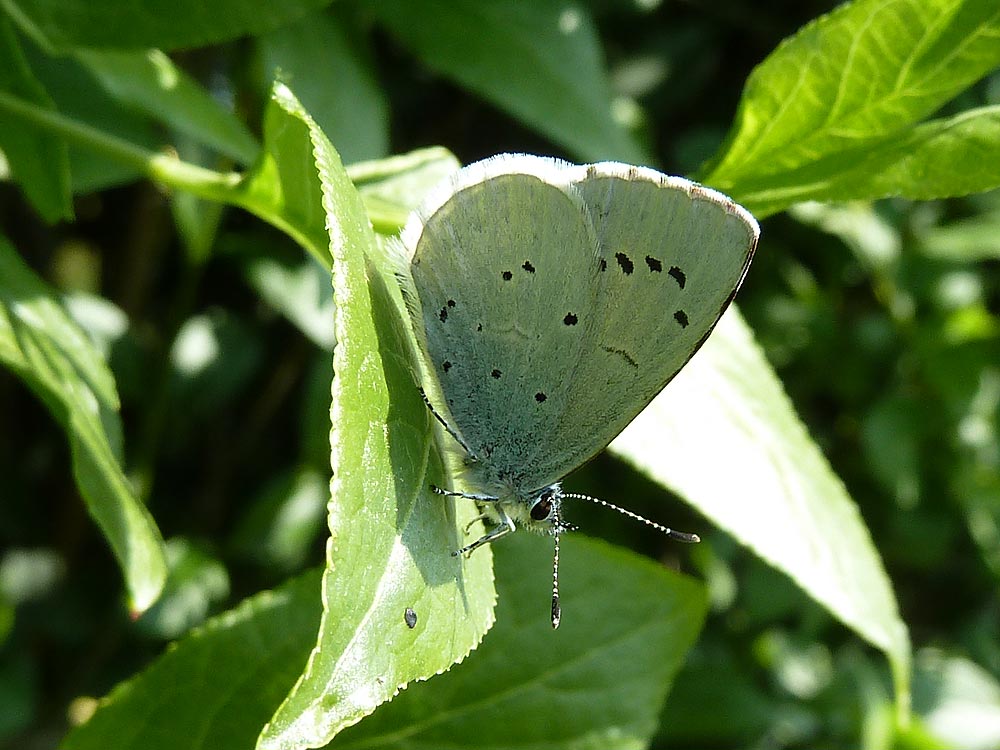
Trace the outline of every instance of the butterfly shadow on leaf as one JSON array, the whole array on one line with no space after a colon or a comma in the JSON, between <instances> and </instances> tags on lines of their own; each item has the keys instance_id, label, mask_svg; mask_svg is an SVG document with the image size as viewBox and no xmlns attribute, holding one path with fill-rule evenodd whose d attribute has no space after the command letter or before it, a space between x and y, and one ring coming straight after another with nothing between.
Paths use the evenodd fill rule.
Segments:
<instances>
[{"instance_id":1,"label":"butterfly shadow on leaf","mask_svg":"<svg viewBox=\"0 0 1000 750\"><path fill-rule=\"evenodd\" d=\"M461 560L450 553L463 545L457 529L478 515L472 502L458 505L452 499L433 494L431 485L448 486L446 462L432 415L423 403L415 373L419 372L415 343L406 321L401 317L403 309L396 290L389 287L385 277L369 259L367 267L374 322L378 338L378 347L389 397L385 426L396 494L397 530L427 586L456 585L462 602L468 604L466 587L470 576L491 568L491 559L479 560L474 573Z\"/></svg>"}]
</instances>

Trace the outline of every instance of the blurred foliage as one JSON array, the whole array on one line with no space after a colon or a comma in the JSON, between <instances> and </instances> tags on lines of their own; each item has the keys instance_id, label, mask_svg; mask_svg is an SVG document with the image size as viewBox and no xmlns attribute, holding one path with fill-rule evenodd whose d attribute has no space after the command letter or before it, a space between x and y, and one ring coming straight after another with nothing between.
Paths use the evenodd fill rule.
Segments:
<instances>
[{"instance_id":1,"label":"blurred foliage","mask_svg":"<svg viewBox=\"0 0 1000 750\"><path fill-rule=\"evenodd\" d=\"M852 7L893 14L898 36L861 83L903 85L889 50L919 48L923 57L905 72L954 67L950 84L873 115L852 132L816 123L816 141L788 149L766 125L810 97L761 89L760 62L798 72L799 28L835 8L834 2L482 2L221 3L208 15L196 4L149 3L137 14L119 4L28 0L4 4L0 24L0 289L0 747L55 748L74 725L67 747L109 746L157 699L164 746L247 747L295 683L319 628L318 573L307 571L323 562L330 467L330 361L336 338L311 128L272 106L272 81L285 81L346 162L381 160L349 169L376 227L396 227L420 189L453 166L444 153L406 154L443 145L465 163L506 150L545 153L576 160L625 159L704 178L766 215L762 244L739 297L740 309L805 424L857 504L886 569L914 646L913 720L900 724L886 660L781 573L677 502L668 501L671 526L699 531L704 544L682 552L621 518L574 507L580 527L700 577L708 600L693 581L587 541L566 556L564 608L577 596L575 631L543 632L548 545L530 538L498 553L499 621L481 648L450 674L415 685L335 743L402 745L412 736L432 745L519 745L690 748L997 748L1000 736L1000 191L974 193L996 178L997 24L992 0L865 0ZM612 499L650 517L664 518L665 489L611 456L602 456L573 476L568 488ZM946 11L962 56L924 48L906 32L923 14ZM837 72L851 54L815 24L806 29ZM972 122L982 130L947 145L921 174L917 159ZM244 722L197 735L212 711ZM637 583L617 587L602 567L610 558ZM58 347L25 334L24 322L40 319ZM655 648L616 651L615 631ZM727 151L743 134L761 148ZM838 100L817 74L816 97ZM572 589L589 581L608 601ZM657 606L644 610L650 588L663 592ZM430 610L418 607L418 639Z\"/></svg>"}]
</instances>

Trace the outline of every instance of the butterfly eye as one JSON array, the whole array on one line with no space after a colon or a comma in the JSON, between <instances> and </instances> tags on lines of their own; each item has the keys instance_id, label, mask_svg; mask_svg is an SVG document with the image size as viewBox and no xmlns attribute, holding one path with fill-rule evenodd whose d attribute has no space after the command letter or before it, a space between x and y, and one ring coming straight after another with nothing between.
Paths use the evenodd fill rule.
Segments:
<instances>
[{"instance_id":1,"label":"butterfly eye","mask_svg":"<svg viewBox=\"0 0 1000 750\"><path fill-rule=\"evenodd\" d=\"M530 511L530 517L535 521L543 521L547 519L551 516L553 508L553 492L547 491L540 495Z\"/></svg>"}]
</instances>

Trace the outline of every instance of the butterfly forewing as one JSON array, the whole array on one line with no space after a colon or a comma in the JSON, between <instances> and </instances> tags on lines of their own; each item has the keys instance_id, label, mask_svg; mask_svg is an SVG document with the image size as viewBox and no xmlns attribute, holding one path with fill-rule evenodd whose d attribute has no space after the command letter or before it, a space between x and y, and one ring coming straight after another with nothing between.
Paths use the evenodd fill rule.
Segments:
<instances>
[{"instance_id":1,"label":"butterfly forewing","mask_svg":"<svg viewBox=\"0 0 1000 750\"><path fill-rule=\"evenodd\" d=\"M758 229L752 217L723 196L682 179L618 164L605 164L576 168L580 178L576 184L588 207L598 242L594 320L587 323L581 361L574 373L575 402L561 417L546 460L535 466L538 483L553 481L598 453L633 420L696 352L732 299L746 271L756 244Z\"/></svg>"}]
</instances>

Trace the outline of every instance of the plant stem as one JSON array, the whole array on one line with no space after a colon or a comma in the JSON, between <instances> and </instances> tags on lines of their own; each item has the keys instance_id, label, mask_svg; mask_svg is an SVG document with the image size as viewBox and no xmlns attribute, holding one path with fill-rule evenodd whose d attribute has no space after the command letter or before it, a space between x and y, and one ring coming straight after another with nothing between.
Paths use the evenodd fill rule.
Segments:
<instances>
[{"instance_id":1,"label":"plant stem","mask_svg":"<svg viewBox=\"0 0 1000 750\"><path fill-rule=\"evenodd\" d=\"M200 198L244 208L290 236L326 267L330 262L326 243L317 241L284 214L268 193L255 188L254 180L244 183L242 174L233 172L222 173L183 161L174 154L151 151L72 119L57 112L0 92L0 113L7 112L78 145L135 168L153 181L168 188L184 190Z\"/></svg>"},{"instance_id":2,"label":"plant stem","mask_svg":"<svg viewBox=\"0 0 1000 750\"><path fill-rule=\"evenodd\" d=\"M61 114L0 91L0 109L60 136L67 140L135 168L153 180L167 187L186 190L202 198L229 203L239 202L234 192L241 178L238 173L221 173L186 162L172 155L150 151Z\"/></svg>"}]
</instances>

